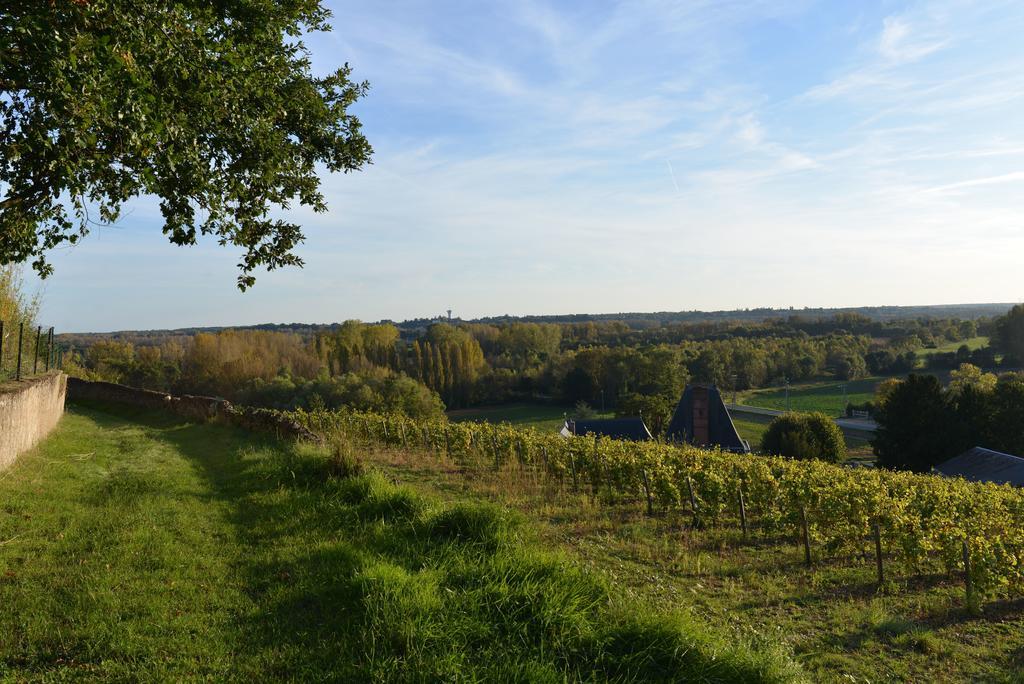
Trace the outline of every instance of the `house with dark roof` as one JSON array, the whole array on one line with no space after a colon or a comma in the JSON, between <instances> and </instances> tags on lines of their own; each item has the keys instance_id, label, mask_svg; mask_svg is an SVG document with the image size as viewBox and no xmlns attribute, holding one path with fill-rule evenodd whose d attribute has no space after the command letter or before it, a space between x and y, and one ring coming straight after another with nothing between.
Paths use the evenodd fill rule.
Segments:
<instances>
[{"instance_id":1,"label":"house with dark roof","mask_svg":"<svg viewBox=\"0 0 1024 684\"><path fill-rule=\"evenodd\" d=\"M970 481L1009 484L1016 487L1024 487L1024 458L980 447L973 448L934 467L933 472L949 477L961 477Z\"/></svg>"},{"instance_id":2,"label":"house with dark roof","mask_svg":"<svg viewBox=\"0 0 1024 684\"><path fill-rule=\"evenodd\" d=\"M599 437L635 441L645 441L654 440L642 417L627 417L625 418L582 420L566 420L561 433L564 437L592 434Z\"/></svg>"},{"instance_id":3,"label":"house with dark roof","mask_svg":"<svg viewBox=\"0 0 1024 684\"><path fill-rule=\"evenodd\" d=\"M747 453L751 450L749 443L741 438L734 424L718 389L712 385L693 384L686 387L681 399L675 410L666 435L668 441L712 448L716 447L736 453Z\"/></svg>"}]
</instances>

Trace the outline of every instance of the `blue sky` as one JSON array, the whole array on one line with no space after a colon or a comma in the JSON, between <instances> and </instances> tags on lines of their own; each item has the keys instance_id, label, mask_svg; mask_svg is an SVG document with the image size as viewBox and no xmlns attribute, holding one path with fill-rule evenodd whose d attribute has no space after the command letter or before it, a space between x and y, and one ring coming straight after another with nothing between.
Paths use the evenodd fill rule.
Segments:
<instances>
[{"instance_id":1,"label":"blue sky","mask_svg":"<svg viewBox=\"0 0 1024 684\"><path fill-rule=\"evenodd\" d=\"M83 245L52 255L58 272L43 285L44 318L62 330L100 330L273 322L399 319L436 314L450 307L460 316L511 314L1011 301L1024 299L1024 57L1024 7L1018 2L704 1L470 2L334 2L334 33L307 37L317 70L348 62L373 88L356 110L376 151L373 165L358 174L324 176L329 214L295 213L306 229L305 269L263 274L248 294L234 289L238 251L208 242L191 250L173 247L161 236L155 202L138 200L119 224L96 232Z\"/></svg>"}]
</instances>

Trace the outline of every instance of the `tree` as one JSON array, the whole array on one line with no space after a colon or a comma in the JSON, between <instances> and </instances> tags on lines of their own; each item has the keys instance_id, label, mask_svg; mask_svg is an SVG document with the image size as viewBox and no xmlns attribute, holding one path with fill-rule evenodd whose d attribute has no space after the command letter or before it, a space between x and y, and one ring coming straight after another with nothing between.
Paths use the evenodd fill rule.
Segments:
<instances>
[{"instance_id":1,"label":"tree","mask_svg":"<svg viewBox=\"0 0 1024 684\"><path fill-rule=\"evenodd\" d=\"M1000 376L992 395L992 410L989 439L991 448L1017 455L1024 456L1024 374L1016 373L1008 373Z\"/></svg>"},{"instance_id":2,"label":"tree","mask_svg":"<svg viewBox=\"0 0 1024 684\"><path fill-rule=\"evenodd\" d=\"M1011 308L1007 314L996 319L994 326L994 333L992 344L1005 355L1010 357L1019 364L1024 358L1024 304L1018 304Z\"/></svg>"},{"instance_id":3,"label":"tree","mask_svg":"<svg viewBox=\"0 0 1024 684\"><path fill-rule=\"evenodd\" d=\"M114 222L128 199L147 194L159 198L164 232L173 245L194 245L200 235L214 235L221 244L242 247L238 285L243 291L254 283L253 269L303 264L293 250L304 238L300 225L270 215L275 208L287 209L295 202L319 212L327 210L315 170L354 172L368 163L372 151L349 107L366 94L368 84L353 82L348 64L324 76L313 76L309 53L299 37L306 32L328 30L329 11L317 0L224 0L214 3L197 0L74 0L63 2L8 0L0 5L0 246L0 266L29 260L42 277L52 272L45 253L61 244L79 242L96 223Z\"/></svg>"},{"instance_id":4,"label":"tree","mask_svg":"<svg viewBox=\"0 0 1024 684\"><path fill-rule=\"evenodd\" d=\"M884 401L879 402L875 417L878 426L872 445L880 466L900 470L927 472L935 465L963 451L965 447L954 406L948 400L936 376L911 374L903 381L893 386Z\"/></svg>"},{"instance_id":5,"label":"tree","mask_svg":"<svg viewBox=\"0 0 1024 684\"><path fill-rule=\"evenodd\" d=\"M774 418L762 437L761 450L770 454L787 456L802 460L818 459L833 462L839 462L845 459L846 453L845 441L842 432L836 423L823 413L787 413Z\"/></svg>"},{"instance_id":6,"label":"tree","mask_svg":"<svg viewBox=\"0 0 1024 684\"><path fill-rule=\"evenodd\" d=\"M969 363L961 363L958 369L951 372L951 379L948 387L948 391L952 397L960 396L967 387L971 387L982 393L989 393L994 390L997 382L997 377L991 373L983 373L981 369Z\"/></svg>"},{"instance_id":7,"label":"tree","mask_svg":"<svg viewBox=\"0 0 1024 684\"><path fill-rule=\"evenodd\" d=\"M674 406L661 395L644 395L636 393L630 393L620 399L616 409L616 417L629 417L640 416L644 419L645 423L655 437L661 437L667 428L671 418Z\"/></svg>"}]
</instances>

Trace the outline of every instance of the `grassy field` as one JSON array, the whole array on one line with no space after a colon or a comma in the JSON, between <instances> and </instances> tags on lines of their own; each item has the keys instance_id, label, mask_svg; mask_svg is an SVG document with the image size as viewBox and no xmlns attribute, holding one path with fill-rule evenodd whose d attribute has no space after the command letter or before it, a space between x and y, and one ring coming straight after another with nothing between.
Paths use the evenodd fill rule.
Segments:
<instances>
[{"instance_id":1,"label":"grassy field","mask_svg":"<svg viewBox=\"0 0 1024 684\"><path fill-rule=\"evenodd\" d=\"M192 424L140 412L78 407L70 410L53 436L0 475L0 675L3 681L578 681L785 681L800 677L792 662L767 645L756 651L744 644L770 641L723 628L725 637L681 609L687 601L640 604L606 575L543 549L547 538L508 509L470 497L456 501L428 485L399 486L378 473L358 474L351 448L341 445L333 452L263 440L223 426Z\"/></svg>"},{"instance_id":2,"label":"grassy field","mask_svg":"<svg viewBox=\"0 0 1024 684\"><path fill-rule=\"evenodd\" d=\"M979 615L964 609L964 590L960 579L920 568L888 566L887 584L876 589L871 557L831 557L826 549L816 549L814 568L803 567L801 553L793 538L772 538L753 528L751 537L744 540L736 522L694 530L682 511L659 512L648 518L641 500L616 499L572 490L510 463L499 472L484 464L453 463L432 454L367 447L366 453L393 478L450 501L490 500L522 511L538 522L544 539L569 551L581 566L600 573L633 600L654 609L685 607L697 623L732 625L737 634L758 641L785 644L814 682L1021 682L1024 669L1024 600L987 603Z\"/></svg>"},{"instance_id":3,"label":"grassy field","mask_svg":"<svg viewBox=\"0 0 1024 684\"><path fill-rule=\"evenodd\" d=\"M836 417L844 414L847 402L859 404L873 399L875 388L883 378L874 377L842 383L833 381L792 385L789 389L788 409L795 411L818 411L830 416ZM738 403L747 405L778 410L787 410L786 388L770 388L748 391L740 394Z\"/></svg>"},{"instance_id":4,"label":"grassy field","mask_svg":"<svg viewBox=\"0 0 1024 684\"><path fill-rule=\"evenodd\" d=\"M935 348L921 348L916 351L917 357L925 357L940 353L956 352L961 346L966 344L971 351L987 346L989 343L989 338L984 336L979 336L965 340L954 342L950 342L940 345Z\"/></svg>"},{"instance_id":5,"label":"grassy field","mask_svg":"<svg viewBox=\"0 0 1024 684\"><path fill-rule=\"evenodd\" d=\"M573 413L573 408L547 404L527 403L514 403L505 405L456 410L448 412L449 419L456 422L467 421L484 421L494 423L506 422L523 427L532 427L542 431L558 431L563 427L565 416ZM597 411L597 418L613 418L615 413Z\"/></svg>"}]
</instances>

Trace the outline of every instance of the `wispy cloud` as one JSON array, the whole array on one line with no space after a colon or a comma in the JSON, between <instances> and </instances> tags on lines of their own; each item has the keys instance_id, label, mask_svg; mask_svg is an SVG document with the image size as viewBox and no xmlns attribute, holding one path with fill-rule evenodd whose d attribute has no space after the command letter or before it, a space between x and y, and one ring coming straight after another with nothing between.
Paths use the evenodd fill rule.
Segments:
<instances>
[{"instance_id":1,"label":"wispy cloud","mask_svg":"<svg viewBox=\"0 0 1024 684\"><path fill-rule=\"evenodd\" d=\"M1024 171L1017 171L998 175L972 179L951 183L929 188L924 192L933 193L945 193L983 186L1000 185L1010 183L1024 183Z\"/></svg>"},{"instance_id":2,"label":"wispy cloud","mask_svg":"<svg viewBox=\"0 0 1024 684\"><path fill-rule=\"evenodd\" d=\"M890 16L883 19L883 28L879 40L878 49L883 58L895 63L903 63L916 61L941 49L948 43L947 39L932 35L922 35L914 29L909 21L902 17Z\"/></svg>"}]
</instances>

